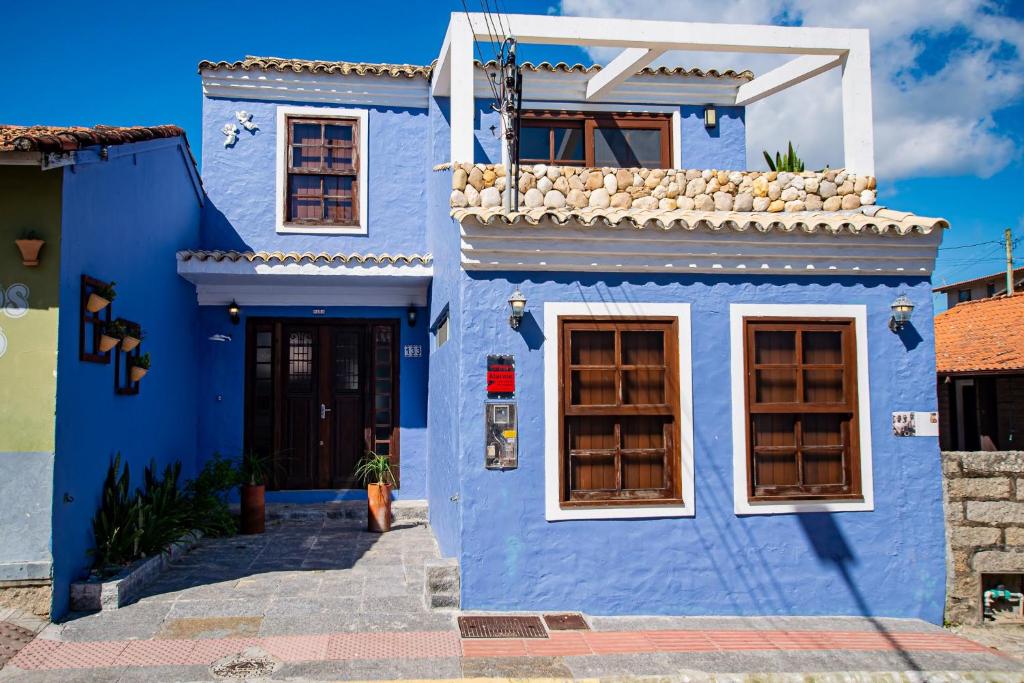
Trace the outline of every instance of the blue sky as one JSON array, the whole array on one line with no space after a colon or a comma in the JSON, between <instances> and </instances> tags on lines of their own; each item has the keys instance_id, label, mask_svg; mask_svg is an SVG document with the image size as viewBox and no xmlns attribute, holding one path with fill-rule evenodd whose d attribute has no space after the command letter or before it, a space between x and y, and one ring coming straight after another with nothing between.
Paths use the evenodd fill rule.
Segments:
<instances>
[{"instance_id":1,"label":"blue sky","mask_svg":"<svg viewBox=\"0 0 1024 683\"><path fill-rule=\"evenodd\" d=\"M861 26L872 29L877 159L881 204L925 215L940 215L951 221L934 279L939 284L1001 270L1004 261L998 241L1007 226L1024 238L1024 205L1020 204L1024 140L1024 2L969 0L936 4L930 0L876 0L842 5L804 0L744 0L716 3L680 0L655 15L631 0L566 0L548 2L501 0L506 12L681 18L706 21L736 21ZM5 97L0 103L0 122L17 124L88 125L129 125L175 123L185 128L198 156L201 92L196 66L201 59L234 60L248 54L348 60L427 63L436 57L450 11L462 11L462 2L322 3L323 13L312 20L278 2L249 1L233 3L181 2L167 3L19 3L5 9L6 31L0 50L5 66ZM748 111L752 161L769 141L793 139L810 166L835 163L836 120L833 78L773 97ZM762 72L768 62L749 63L749 56L669 55L664 61L703 67L750 66ZM602 51L530 46L526 58L577 61L607 58ZM820 103L820 120L792 120L802 97ZM466 0L471 10L479 10L480 0ZM1024 258L1024 239L1017 249Z\"/></svg>"}]
</instances>

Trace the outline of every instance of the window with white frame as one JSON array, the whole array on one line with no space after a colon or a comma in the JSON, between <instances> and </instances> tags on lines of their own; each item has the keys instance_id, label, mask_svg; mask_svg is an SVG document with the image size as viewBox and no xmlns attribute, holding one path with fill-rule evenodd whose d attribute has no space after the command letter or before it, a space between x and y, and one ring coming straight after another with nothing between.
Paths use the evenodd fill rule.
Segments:
<instances>
[{"instance_id":1,"label":"window with white frame","mask_svg":"<svg viewBox=\"0 0 1024 683\"><path fill-rule=\"evenodd\" d=\"M367 110L354 110L325 107L296 107L282 106L277 109L277 206L276 219L278 232L329 234L366 234Z\"/></svg>"},{"instance_id":2,"label":"window with white frame","mask_svg":"<svg viewBox=\"0 0 1024 683\"><path fill-rule=\"evenodd\" d=\"M545 491L547 520L693 516L694 512L692 411L689 314L689 304L595 303L548 302L544 306L545 334Z\"/></svg>"},{"instance_id":3,"label":"window with white frame","mask_svg":"<svg viewBox=\"0 0 1024 683\"><path fill-rule=\"evenodd\" d=\"M770 305L732 305L731 310L732 339L734 474L734 504L739 514L836 510L868 510L872 508L869 412L866 347L865 310L862 306Z\"/></svg>"}]
</instances>

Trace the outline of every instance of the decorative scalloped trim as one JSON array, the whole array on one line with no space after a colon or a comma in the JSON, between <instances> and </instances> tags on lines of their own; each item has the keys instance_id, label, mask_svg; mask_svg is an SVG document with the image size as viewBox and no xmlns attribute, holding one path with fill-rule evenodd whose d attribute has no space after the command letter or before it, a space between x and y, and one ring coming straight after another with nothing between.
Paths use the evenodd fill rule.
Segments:
<instances>
[{"instance_id":1,"label":"decorative scalloped trim","mask_svg":"<svg viewBox=\"0 0 1024 683\"><path fill-rule=\"evenodd\" d=\"M570 224L590 228L627 226L639 230L651 226L663 230L678 228L691 231L705 229L716 232L728 229L738 232L752 230L764 233L773 231L814 233L818 232L860 234L866 232L882 234L892 231L901 236L912 233L929 234L936 228L949 228L948 222L940 218L929 218L883 209L876 210L873 217L859 212L813 212L771 213L708 212L677 210L663 211L643 211L612 209L589 209L575 210L538 208L523 212L506 212L499 207L486 209L462 208L451 210L451 216L461 223L472 217L485 226L538 226L546 219L560 226Z\"/></svg>"},{"instance_id":2,"label":"decorative scalloped trim","mask_svg":"<svg viewBox=\"0 0 1024 683\"><path fill-rule=\"evenodd\" d=\"M253 263L285 263L289 262L300 263L334 263L368 265L431 265L433 256L429 254L391 255L386 253L380 254L350 254L319 252L266 252L206 250L185 250L177 252L177 259L182 262L193 260L203 262L209 260L216 262L226 261L235 262L244 260Z\"/></svg>"}]
</instances>

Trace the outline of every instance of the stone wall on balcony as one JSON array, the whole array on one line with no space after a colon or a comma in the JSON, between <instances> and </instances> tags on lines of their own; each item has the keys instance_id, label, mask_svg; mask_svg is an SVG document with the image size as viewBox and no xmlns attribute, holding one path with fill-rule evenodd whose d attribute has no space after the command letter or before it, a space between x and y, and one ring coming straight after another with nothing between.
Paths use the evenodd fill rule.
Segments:
<instances>
[{"instance_id":1,"label":"stone wall on balcony","mask_svg":"<svg viewBox=\"0 0 1024 683\"><path fill-rule=\"evenodd\" d=\"M518 180L520 210L543 208L562 209L608 208L654 210L738 211L781 212L854 210L876 202L875 177L848 173L843 169L799 173L713 170L709 169L588 168L539 165L522 166ZM452 164L452 188L450 203L453 208L502 206L509 178L503 165L480 164Z\"/></svg>"},{"instance_id":2,"label":"stone wall on balcony","mask_svg":"<svg viewBox=\"0 0 1024 683\"><path fill-rule=\"evenodd\" d=\"M980 577L984 573L1005 574L1024 573L1024 451L1002 452L942 452L942 458L947 529L948 557L946 620L953 623L979 623L981 619L982 586Z\"/></svg>"}]
</instances>

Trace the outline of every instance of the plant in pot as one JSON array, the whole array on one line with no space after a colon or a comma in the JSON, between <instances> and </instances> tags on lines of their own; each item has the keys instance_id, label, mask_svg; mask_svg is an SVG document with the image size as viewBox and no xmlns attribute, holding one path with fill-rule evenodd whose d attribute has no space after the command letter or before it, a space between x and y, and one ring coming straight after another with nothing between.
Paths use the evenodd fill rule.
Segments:
<instances>
[{"instance_id":1,"label":"plant in pot","mask_svg":"<svg viewBox=\"0 0 1024 683\"><path fill-rule=\"evenodd\" d=\"M131 351L137 347L145 337L144 332L139 327L130 327L126 326L125 332L120 343L123 351L127 352Z\"/></svg>"},{"instance_id":2,"label":"plant in pot","mask_svg":"<svg viewBox=\"0 0 1024 683\"><path fill-rule=\"evenodd\" d=\"M115 282L111 281L110 283L97 288L92 291L89 296L86 305L88 311L92 313L97 313L107 307L116 297Z\"/></svg>"},{"instance_id":3,"label":"plant in pot","mask_svg":"<svg viewBox=\"0 0 1024 683\"><path fill-rule=\"evenodd\" d=\"M127 361L129 369L130 380L133 382L139 382L147 373L150 367L151 360L149 353L145 353L138 356L129 356Z\"/></svg>"},{"instance_id":4,"label":"plant in pot","mask_svg":"<svg viewBox=\"0 0 1024 683\"><path fill-rule=\"evenodd\" d=\"M125 324L121 319L118 319L104 323L101 327L101 334L99 342L99 350L104 353L108 352L112 349L120 342L127 332Z\"/></svg>"},{"instance_id":5,"label":"plant in pot","mask_svg":"<svg viewBox=\"0 0 1024 683\"><path fill-rule=\"evenodd\" d=\"M39 234L33 230L28 230L23 232L19 238L15 240L16 245L20 251L23 265L30 267L34 267L39 265L39 254L45 242Z\"/></svg>"},{"instance_id":6,"label":"plant in pot","mask_svg":"<svg viewBox=\"0 0 1024 683\"><path fill-rule=\"evenodd\" d=\"M270 461L269 457L250 450L242 456L239 469L240 491L240 509L241 515L240 526L242 534L254 534L263 533L265 529L265 487Z\"/></svg>"},{"instance_id":7,"label":"plant in pot","mask_svg":"<svg viewBox=\"0 0 1024 683\"><path fill-rule=\"evenodd\" d=\"M362 480L367 487L368 501L368 531L381 533L391 530L391 491L396 481L390 465L389 456L369 451L358 464L355 471L355 476Z\"/></svg>"}]
</instances>

